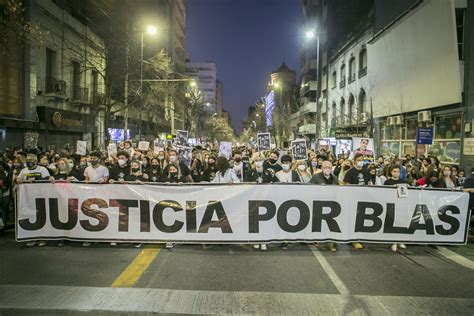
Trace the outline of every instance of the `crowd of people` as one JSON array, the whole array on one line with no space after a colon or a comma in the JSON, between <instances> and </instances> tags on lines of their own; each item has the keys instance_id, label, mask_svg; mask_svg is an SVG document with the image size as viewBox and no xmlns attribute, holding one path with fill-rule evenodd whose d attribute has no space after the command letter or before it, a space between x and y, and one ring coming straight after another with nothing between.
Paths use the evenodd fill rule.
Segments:
<instances>
[{"instance_id":1,"label":"crowd of people","mask_svg":"<svg viewBox=\"0 0 474 316\"><path fill-rule=\"evenodd\" d=\"M417 158L407 154L404 158L394 156L388 157L380 156L369 163L361 153L336 155L323 149L316 151L309 150L307 159L293 160L290 150L276 150L260 152L249 146L234 147L230 158L219 155L219 149L211 145L193 147L191 161L184 161L180 157L180 149L172 147L156 150L140 151L129 141L124 141L119 147L116 153L111 154L105 151L94 151L82 156L71 153L67 148L60 151L36 149L7 148L0 156L0 189L2 193L0 204L0 230L12 219L15 186L24 182L43 181L79 181L99 183L123 183L130 182L179 184L184 183L202 182L231 184L240 182L255 183L291 183L296 182L320 185L389 185L406 184L410 186L452 189L464 188L473 196L474 180L472 171L466 178L466 171L456 165L442 164L433 154ZM397 247L406 248L403 244L393 244L390 249L396 251ZM337 251L335 244L330 243L326 246L332 251ZM351 244L356 249L364 248L360 242ZM263 250L268 249L265 244L254 246ZM166 244L169 249L173 244ZM281 245L286 249L286 244Z\"/></svg>"}]
</instances>

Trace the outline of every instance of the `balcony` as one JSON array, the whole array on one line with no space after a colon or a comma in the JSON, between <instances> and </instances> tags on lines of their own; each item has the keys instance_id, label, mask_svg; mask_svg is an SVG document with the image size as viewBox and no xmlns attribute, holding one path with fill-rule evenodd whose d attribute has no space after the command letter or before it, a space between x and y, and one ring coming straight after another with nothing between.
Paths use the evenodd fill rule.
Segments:
<instances>
[{"instance_id":1,"label":"balcony","mask_svg":"<svg viewBox=\"0 0 474 316\"><path fill-rule=\"evenodd\" d=\"M339 88L341 88L345 87L346 83L346 81L345 77L343 77L340 82L339 84Z\"/></svg>"},{"instance_id":2,"label":"balcony","mask_svg":"<svg viewBox=\"0 0 474 316\"><path fill-rule=\"evenodd\" d=\"M301 95L304 95L310 91L317 91L317 81L313 80L314 81L309 81L307 82L301 87L300 92Z\"/></svg>"},{"instance_id":3,"label":"balcony","mask_svg":"<svg viewBox=\"0 0 474 316\"><path fill-rule=\"evenodd\" d=\"M317 111L317 103L315 102L306 102L308 103L304 103L304 105L299 109L300 115L303 115L309 113L316 113Z\"/></svg>"},{"instance_id":4,"label":"balcony","mask_svg":"<svg viewBox=\"0 0 474 316\"><path fill-rule=\"evenodd\" d=\"M355 81L356 78L355 73L353 73L349 75L349 79L348 80L349 84Z\"/></svg>"},{"instance_id":5,"label":"balcony","mask_svg":"<svg viewBox=\"0 0 474 316\"><path fill-rule=\"evenodd\" d=\"M301 134L315 134L316 132L316 124L306 124L299 127L298 132Z\"/></svg>"},{"instance_id":6,"label":"balcony","mask_svg":"<svg viewBox=\"0 0 474 316\"><path fill-rule=\"evenodd\" d=\"M367 67L364 68L359 70L358 75L359 79L360 78L366 75L367 73Z\"/></svg>"},{"instance_id":7,"label":"balcony","mask_svg":"<svg viewBox=\"0 0 474 316\"><path fill-rule=\"evenodd\" d=\"M66 97L66 82L63 80L59 80L53 77L47 77L46 80L45 95L49 95L61 97Z\"/></svg>"},{"instance_id":8,"label":"balcony","mask_svg":"<svg viewBox=\"0 0 474 316\"><path fill-rule=\"evenodd\" d=\"M88 88L84 88L76 85L77 86L73 86L73 89L72 98L71 102L75 103L84 104L90 104L89 96L89 92Z\"/></svg>"}]
</instances>

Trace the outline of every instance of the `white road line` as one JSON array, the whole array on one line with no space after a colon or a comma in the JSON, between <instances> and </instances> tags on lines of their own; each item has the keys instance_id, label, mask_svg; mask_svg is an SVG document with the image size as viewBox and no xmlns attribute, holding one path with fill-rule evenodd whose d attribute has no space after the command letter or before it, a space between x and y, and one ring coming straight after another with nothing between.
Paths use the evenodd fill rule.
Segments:
<instances>
[{"instance_id":1,"label":"white road line","mask_svg":"<svg viewBox=\"0 0 474 316\"><path fill-rule=\"evenodd\" d=\"M464 267L474 270L474 262L442 246L438 246L437 249L438 253L439 253L446 258L451 260Z\"/></svg>"},{"instance_id":2,"label":"white road line","mask_svg":"<svg viewBox=\"0 0 474 316\"><path fill-rule=\"evenodd\" d=\"M471 315L474 308L474 298L464 298L425 297L411 296L379 296L299 293L257 292L208 291L137 288L115 288L56 286L20 285L0 285L0 315L4 309L12 314L16 311L25 310L32 314L36 311L41 311L43 315L48 311L82 311L91 313L103 311L119 312L131 314L136 313L225 314L278 314L301 315L344 315L348 314L365 315L416 315L420 314L435 315Z\"/></svg>"},{"instance_id":3,"label":"white road line","mask_svg":"<svg viewBox=\"0 0 474 316\"><path fill-rule=\"evenodd\" d=\"M341 279L339 278L326 259L320 251L313 245L309 245L310 248L316 258L337 289L341 295L349 295L350 293L348 289Z\"/></svg>"}]
</instances>

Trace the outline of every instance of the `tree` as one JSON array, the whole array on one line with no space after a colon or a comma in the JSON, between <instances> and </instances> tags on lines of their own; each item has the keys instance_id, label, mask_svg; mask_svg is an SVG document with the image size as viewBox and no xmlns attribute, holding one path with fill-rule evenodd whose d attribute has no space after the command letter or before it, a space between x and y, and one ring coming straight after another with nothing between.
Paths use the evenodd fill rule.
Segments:
<instances>
[{"instance_id":1,"label":"tree","mask_svg":"<svg viewBox=\"0 0 474 316\"><path fill-rule=\"evenodd\" d=\"M186 95L186 105L184 111L184 126L185 130L190 131L192 135L197 135L197 131L199 126L201 125L203 116L205 103L203 97L202 92L195 88L190 90Z\"/></svg>"},{"instance_id":2,"label":"tree","mask_svg":"<svg viewBox=\"0 0 474 316\"><path fill-rule=\"evenodd\" d=\"M0 0L0 52L5 55L14 40L17 44L27 40L34 40L41 41L42 37L42 34L37 24L32 22L26 21L24 17L24 11L25 9L22 1L14 0Z\"/></svg>"},{"instance_id":3,"label":"tree","mask_svg":"<svg viewBox=\"0 0 474 316\"><path fill-rule=\"evenodd\" d=\"M217 117L214 115L206 122L205 129L207 136L210 140L227 141L232 141L235 137L234 132L232 128L229 124L227 120L223 118Z\"/></svg>"}]
</instances>

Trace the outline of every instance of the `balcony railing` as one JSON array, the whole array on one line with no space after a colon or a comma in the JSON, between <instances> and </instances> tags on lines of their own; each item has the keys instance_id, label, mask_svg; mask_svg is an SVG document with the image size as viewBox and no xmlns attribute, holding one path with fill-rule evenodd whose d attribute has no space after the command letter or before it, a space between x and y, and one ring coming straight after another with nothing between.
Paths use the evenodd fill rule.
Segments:
<instances>
[{"instance_id":1,"label":"balcony railing","mask_svg":"<svg viewBox=\"0 0 474 316\"><path fill-rule=\"evenodd\" d=\"M339 88L341 88L345 87L346 83L346 81L345 77L343 77L339 84Z\"/></svg>"},{"instance_id":2,"label":"balcony railing","mask_svg":"<svg viewBox=\"0 0 474 316\"><path fill-rule=\"evenodd\" d=\"M84 88L77 85L76 84L73 88L72 101L83 103L89 103L89 92L88 88Z\"/></svg>"},{"instance_id":3,"label":"balcony railing","mask_svg":"<svg viewBox=\"0 0 474 316\"><path fill-rule=\"evenodd\" d=\"M367 73L367 67L364 68L359 70L358 75L359 79L360 78L366 75Z\"/></svg>"},{"instance_id":4,"label":"balcony railing","mask_svg":"<svg viewBox=\"0 0 474 316\"><path fill-rule=\"evenodd\" d=\"M53 77L47 77L46 80L46 94L52 94L65 95L66 91L66 82L63 80L59 80Z\"/></svg>"}]
</instances>

